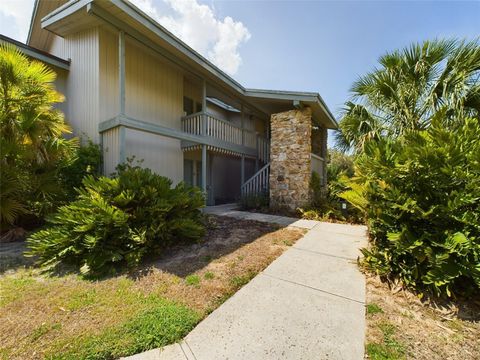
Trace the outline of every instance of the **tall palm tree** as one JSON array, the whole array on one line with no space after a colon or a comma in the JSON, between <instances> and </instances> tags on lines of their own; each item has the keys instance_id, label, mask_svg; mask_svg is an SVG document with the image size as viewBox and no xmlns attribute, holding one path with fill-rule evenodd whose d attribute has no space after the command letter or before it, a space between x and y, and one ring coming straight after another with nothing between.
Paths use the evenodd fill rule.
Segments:
<instances>
[{"instance_id":1,"label":"tall palm tree","mask_svg":"<svg viewBox=\"0 0 480 360\"><path fill-rule=\"evenodd\" d=\"M54 83L56 76L55 72L39 62L30 60L13 46L9 45L0 45L0 164L1 168L0 185L0 226L13 225L19 216L29 211L28 202L36 201L40 202L57 190L58 184L55 180L55 172L59 162L71 155L77 143L76 139L66 140L63 135L70 132L69 126L65 123L63 114L52 106L63 100L63 96L55 90Z\"/></svg>"},{"instance_id":2,"label":"tall palm tree","mask_svg":"<svg viewBox=\"0 0 480 360\"><path fill-rule=\"evenodd\" d=\"M454 125L457 119L466 115L480 118L480 46L478 40L468 42L455 40L435 40L412 44L406 48L386 54L379 59L380 66L373 71L359 78L351 87L352 99L346 105L340 124L340 132L337 136L337 143L340 148L353 150L357 152L362 150L365 142L383 136L399 136L410 130L425 129L435 118L443 121L447 127Z\"/></svg>"}]
</instances>

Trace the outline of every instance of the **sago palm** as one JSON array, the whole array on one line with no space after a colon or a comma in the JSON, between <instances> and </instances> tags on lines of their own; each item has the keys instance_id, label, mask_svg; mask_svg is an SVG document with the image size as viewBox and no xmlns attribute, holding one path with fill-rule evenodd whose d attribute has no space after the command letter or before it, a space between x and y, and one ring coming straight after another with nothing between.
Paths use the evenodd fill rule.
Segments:
<instances>
[{"instance_id":1,"label":"sago palm","mask_svg":"<svg viewBox=\"0 0 480 360\"><path fill-rule=\"evenodd\" d=\"M30 60L13 46L0 45L0 163L1 167L0 188L0 223L3 227L14 224L19 216L30 211L31 203L40 202L49 197L57 187L54 173L58 163L69 156L77 143L76 139L66 140L63 135L70 132L70 128L66 124L62 113L53 107L54 104L63 101L63 96L55 90L54 83L56 76L55 72L42 63Z\"/></svg>"},{"instance_id":2,"label":"sago palm","mask_svg":"<svg viewBox=\"0 0 480 360\"><path fill-rule=\"evenodd\" d=\"M341 148L361 151L366 141L383 136L399 136L410 130L425 129L435 117L443 120L446 126L453 126L457 119L466 116L479 118L480 112L480 46L478 40L468 42L455 40L435 40L414 44L404 49L388 53L379 59L380 67L356 80L351 89L352 99L346 105L343 117L340 122L340 132L337 136L337 143Z\"/></svg>"}]
</instances>

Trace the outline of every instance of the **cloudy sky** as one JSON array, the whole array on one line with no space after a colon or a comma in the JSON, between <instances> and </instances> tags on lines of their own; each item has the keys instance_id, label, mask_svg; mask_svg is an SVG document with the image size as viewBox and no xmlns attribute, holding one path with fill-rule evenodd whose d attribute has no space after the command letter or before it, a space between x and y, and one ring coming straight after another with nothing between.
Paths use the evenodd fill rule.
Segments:
<instances>
[{"instance_id":1,"label":"cloudy sky","mask_svg":"<svg viewBox=\"0 0 480 360\"><path fill-rule=\"evenodd\" d=\"M247 87L286 90L314 91L320 93L334 113L338 114L344 101L348 98L350 85L358 76L372 69L380 55L387 51L408 45L412 42L439 37L474 38L480 36L480 1L340 1L244 1L188 0L131 0L140 8L240 82ZM0 33L22 41L26 40L34 0L0 0Z\"/></svg>"}]
</instances>

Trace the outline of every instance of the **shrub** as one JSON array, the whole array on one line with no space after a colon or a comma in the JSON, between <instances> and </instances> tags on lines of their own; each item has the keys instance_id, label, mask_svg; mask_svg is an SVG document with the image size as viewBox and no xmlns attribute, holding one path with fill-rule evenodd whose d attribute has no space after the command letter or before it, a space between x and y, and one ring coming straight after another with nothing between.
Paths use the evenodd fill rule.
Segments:
<instances>
[{"instance_id":1,"label":"shrub","mask_svg":"<svg viewBox=\"0 0 480 360\"><path fill-rule=\"evenodd\" d=\"M81 187L83 178L88 175L92 175L97 178L100 174L100 170L102 161L102 155L100 146L89 140L86 144L81 146L77 149L74 158L62 165L60 173L66 192L66 199L72 201L77 194L74 189Z\"/></svg>"},{"instance_id":2,"label":"shrub","mask_svg":"<svg viewBox=\"0 0 480 360\"><path fill-rule=\"evenodd\" d=\"M309 207L305 209L297 209L303 219L325 221L337 221L353 223L363 223L363 217L360 211L355 208L351 208L346 212L341 210L341 202L343 201L338 195L349 187L347 184L349 179L353 174L353 160L351 156L332 150L330 157L330 161L327 167L328 179L326 191L322 185L321 178L316 172L312 172L310 184L310 188L312 199Z\"/></svg>"},{"instance_id":3,"label":"shrub","mask_svg":"<svg viewBox=\"0 0 480 360\"><path fill-rule=\"evenodd\" d=\"M384 139L366 144L364 153L357 158L357 177L352 183L353 188L341 195L366 213L373 242L370 249L363 249L365 266L384 276L401 278L404 284L422 292L426 290L437 295L468 294L480 290L480 162L480 125L478 119L467 119L448 129L436 122L427 130L411 132L398 139Z\"/></svg>"},{"instance_id":4,"label":"shrub","mask_svg":"<svg viewBox=\"0 0 480 360\"><path fill-rule=\"evenodd\" d=\"M268 193L264 192L263 193L257 194L253 194L242 196L240 200L240 207L245 210L258 209L258 210L268 208L269 202L269 198Z\"/></svg>"},{"instance_id":5,"label":"shrub","mask_svg":"<svg viewBox=\"0 0 480 360\"><path fill-rule=\"evenodd\" d=\"M38 262L49 270L64 262L80 267L81 272L86 275L98 275L113 271L121 265L134 266L146 255L158 253L166 247L179 242L196 240L204 234L204 226L200 209L204 202L203 196L199 189L187 187L182 182L173 188L170 180L140 167L126 164L119 166L115 178L101 177L95 178L89 174L83 181L83 188L79 188L77 199L69 204L61 207L57 213L48 220L49 225L46 229L36 232L27 240L30 250L28 254L38 256Z\"/></svg>"},{"instance_id":6,"label":"shrub","mask_svg":"<svg viewBox=\"0 0 480 360\"><path fill-rule=\"evenodd\" d=\"M59 165L71 158L78 143L77 139L66 139L62 136L71 132L64 120L63 114L53 106L63 100L63 96L55 90L54 83L56 76L55 72L39 62L30 60L13 46L0 45L0 162L2 173L0 180L0 229L5 230L15 226L24 225L27 216L40 218L54 208L57 200L63 196L61 183L58 175Z\"/></svg>"}]
</instances>

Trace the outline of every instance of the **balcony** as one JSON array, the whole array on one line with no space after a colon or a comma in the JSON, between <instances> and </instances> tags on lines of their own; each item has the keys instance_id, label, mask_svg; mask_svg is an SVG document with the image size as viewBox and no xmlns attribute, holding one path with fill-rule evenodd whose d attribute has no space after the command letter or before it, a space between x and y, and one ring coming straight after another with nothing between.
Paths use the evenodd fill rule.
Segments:
<instances>
[{"instance_id":1,"label":"balcony","mask_svg":"<svg viewBox=\"0 0 480 360\"><path fill-rule=\"evenodd\" d=\"M269 156L269 140L259 135L257 132L242 128L224 120L219 119L208 113L204 112L199 112L186 116L182 117L181 124L183 132L194 135L204 136L218 140L218 147L223 148L227 147L229 150L236 149L235 153L253 155L263 162L268 162Z\"/></svg>"}]
</instances>

